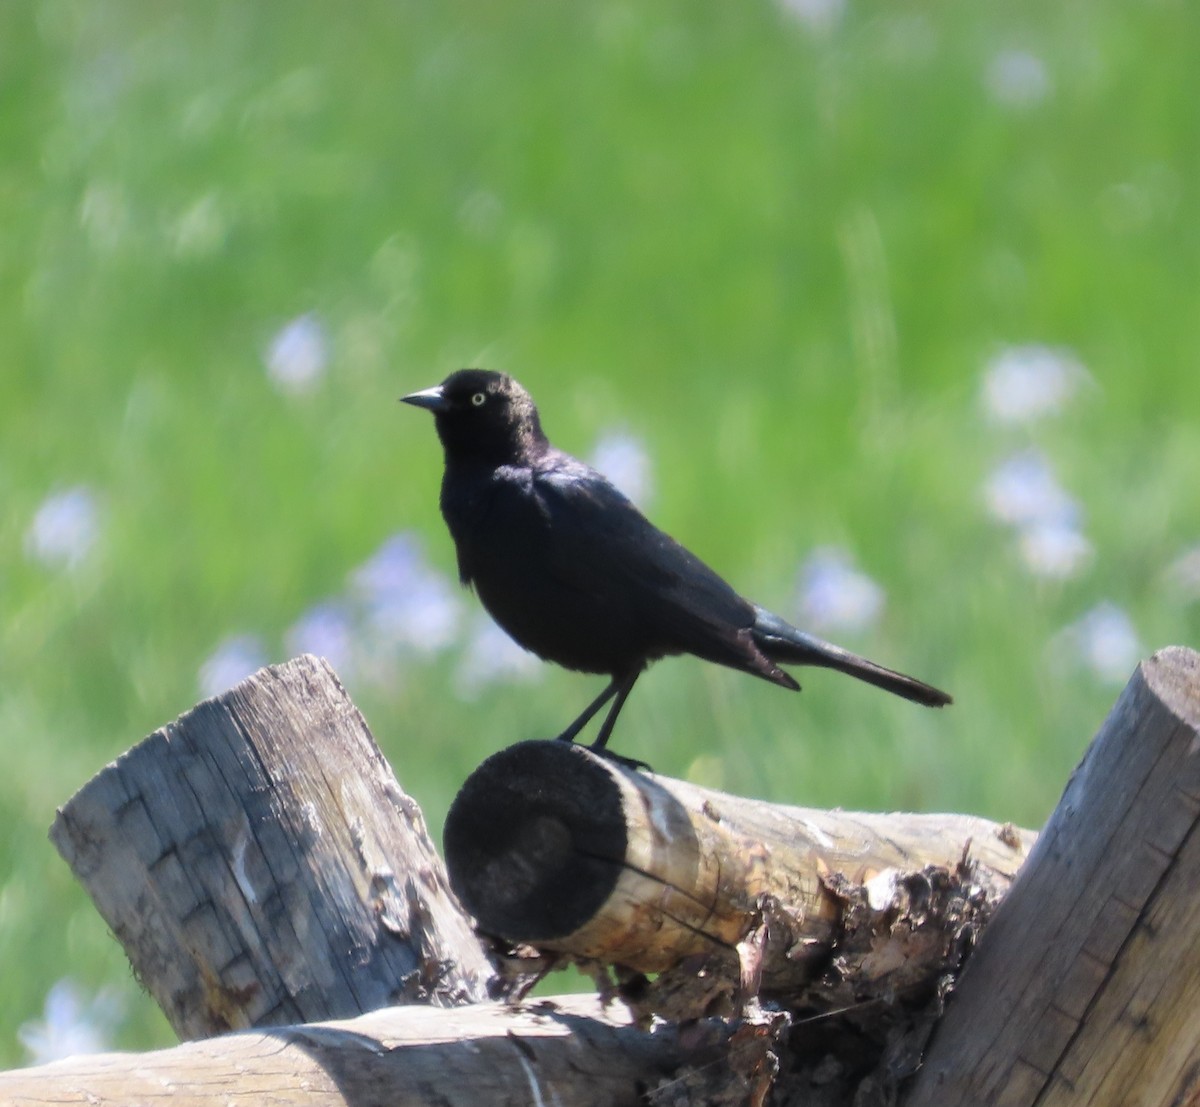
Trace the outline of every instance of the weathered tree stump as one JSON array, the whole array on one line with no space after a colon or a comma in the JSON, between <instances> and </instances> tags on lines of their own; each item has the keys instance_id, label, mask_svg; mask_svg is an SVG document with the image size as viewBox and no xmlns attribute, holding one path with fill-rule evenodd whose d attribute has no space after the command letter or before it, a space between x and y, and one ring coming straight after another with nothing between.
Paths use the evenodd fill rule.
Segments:
<instances>
[{"instance_id":1,"label":"weathered tree stump","mask_svg":"<svg viewBox=\"0 0 1200 1107\"><path fill-rule=\"evenodd\" d=\"M203 702L111 763L61 808L51 837L122 944L139 979L148 988L181 1038L201 1038L224 1031L346 1017L391 1004L417 1001L448 1004L485 1000L495 971L447 884L443 867L417 805L401 789L358 711L326 662L308 656L261 671L217 699Z\"/></svg>"},{"instance_id":2,"label":"weathered tree stump","mask_svg":"<svg viewBox=\"0 0 1200 1107\"><path fill-rule=\"evenodd\" d=\"M649 973L661 972L694 955L733 951L756 929L766 925L755 954L761 994L777 997L799 992L829 959L835 940L844 937L852 897L846 891L863 887L881 916L893 910L898 881L932 867L953 871L968 856L972 864L968 882L994 901L1003 894L1035 837L1030 832L960 815L868 814L789 807L750 800L630 769L577 745L531 740L494 754L469 778L451 807L445 830L446 860L453 888L484 931L518 943ZM919 928L878 929L878 942L857 966L866 989L901 989L944 972L946 949Z\"/></svg>"},{"instance_id":3,"label":"weathered tree stump","mask_svg":"<svg viewBox=\"0 0 1200 1107\"><path fill-rule=\"evenodd\" d=\"M1138 669L1071 778L1059 804L959 982L906 1106L1085 1107L1178 1107L1200 1103L1200 654L1178 647L1161 650Z\"/></svg>"}]
</instances>

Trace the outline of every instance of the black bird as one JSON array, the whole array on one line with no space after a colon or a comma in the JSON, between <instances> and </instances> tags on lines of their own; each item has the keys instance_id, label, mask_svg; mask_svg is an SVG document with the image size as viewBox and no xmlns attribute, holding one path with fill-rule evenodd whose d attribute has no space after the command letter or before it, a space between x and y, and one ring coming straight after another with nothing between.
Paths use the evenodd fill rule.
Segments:
<instances>
[{"instance_id":1,"label":"black bird","mask_svg":"<svg viewBox=\"0 0 1200 1107\"><path fill-rule=\"evenodd\" d=\"M622 706L643 669L662 656L689 653L799 691L800 686L779 664L811 665L835 669L917 703L939 707L953 702L948 694L798 630L779 617L739 596L718 574L653 524L601 474L549 443L530 395L508 374L466 368L449 376L442 384L401 398L433 413L445 456L440 507L455 543L461 582L473 588L494 620L525 649L572 670L609 675L610 684L558 738L570 742L611 698L612 704L592 748L604 749Z\"/></svg>"}]
</instances>

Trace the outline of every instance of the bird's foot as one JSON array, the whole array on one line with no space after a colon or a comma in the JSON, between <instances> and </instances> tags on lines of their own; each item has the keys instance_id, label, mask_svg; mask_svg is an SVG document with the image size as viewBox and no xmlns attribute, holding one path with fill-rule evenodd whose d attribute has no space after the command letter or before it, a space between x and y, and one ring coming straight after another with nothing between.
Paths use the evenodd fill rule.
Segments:
<instances>
[{"instance_id":1,"label":"bird's foot","mask_svg":"<svg viewBox=\"0 0 1200 1107\"><path fill-rule=\"evenodd\" d=\"M605 746L596 742L589 745L581 745L597 756L614 762L633 771L643 770L653 772L652 766L648 763L638 759L626 757L610 750ZM574 735L569 731L557 736L554 740L574 743Z\"/></svg>"},{"instance_id":2,"label":"bird's foot","mask_svg":"<svg viewBox=\"0 0 1200 1107\"><path fill-rule=\"evenodd\" d=\"M639 759L626 757L610 750L605 747L594 744L587 747L593 754L616 763L632 771L642 771L653 772L652 766L648 763Z\"/></svg>"}]
</instances>

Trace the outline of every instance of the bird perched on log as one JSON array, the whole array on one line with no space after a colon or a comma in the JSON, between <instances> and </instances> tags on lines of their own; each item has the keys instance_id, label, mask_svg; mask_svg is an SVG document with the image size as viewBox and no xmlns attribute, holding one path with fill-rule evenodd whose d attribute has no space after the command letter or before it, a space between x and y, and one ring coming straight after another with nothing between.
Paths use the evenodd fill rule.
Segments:
<instances>
[{"instance_id":1,"label":"bird perched on log","mask_svg":"<svg viewBox=\"0 0 1200 1107\"><path fill-rule=\"evenodd\" d=\"M608 675L611 683L558 737L571 742L608 701L612 702L592 748L604 750L623 705L641 672L652 662L666 655L689 654L763 678L793 691L801 686L780 664L831 668L923 705L937 707L953 702L948 694L797 629L778 616L742 598L721 576L652 523L603 475L548 442L531 396L508 374L464 368L436 386L402 397L403 402L432 411L446 459L439 504L455 544L461 582L473 587L487 611L516 642L543 659L577 671Z\"/></svg>"}]
</instances>

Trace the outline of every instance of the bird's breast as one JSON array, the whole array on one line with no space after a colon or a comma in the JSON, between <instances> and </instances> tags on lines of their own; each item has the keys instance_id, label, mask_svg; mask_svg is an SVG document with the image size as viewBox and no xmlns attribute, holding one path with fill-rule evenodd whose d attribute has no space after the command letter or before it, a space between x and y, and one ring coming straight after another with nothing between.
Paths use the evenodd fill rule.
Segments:
<instances>
[{"instance_id":1,"label":"bird's breast","mask_svg":"<svg viewBox=\"0 0 1200 1107\"><path fill-rule=\"evenodd\" d=\"M662 655L647 640L645 624L625 598L601 587L601 582L564 570L564 539L555 529L561 524L538 495L534 480L502 473L491 480L466 489L459 480L450 495L443 495L443 514L456 545L461 578L472 585L488 613L518 644L545 659L575 670L600 673L615 673Z\"/></svg>"}]
</instances>

